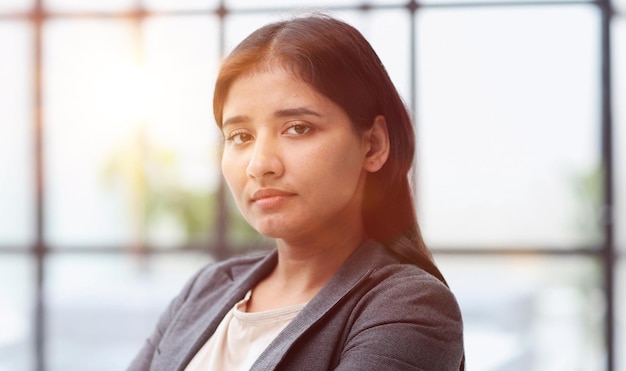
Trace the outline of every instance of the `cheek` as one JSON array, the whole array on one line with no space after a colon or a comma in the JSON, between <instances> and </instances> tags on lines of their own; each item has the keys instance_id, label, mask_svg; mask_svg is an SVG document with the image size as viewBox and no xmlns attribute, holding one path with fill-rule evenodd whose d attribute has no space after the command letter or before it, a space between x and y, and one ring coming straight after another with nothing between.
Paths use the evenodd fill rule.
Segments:
<instances>
[{"instance_id":1,"label":"cheek","mask_svg":"<svg viewBox=\"0 0 626 371\"><path fill-rule=\"evenodd\" d=\"M356 144L350 143L351 145L347 147L346 142L334 141L316 149L297 157L298 164L294 163L294 167L299 169L306 174L310 182L319 184L323 182L326 187L333 187L335 192L342 192L352 193L362 174L363 156Z\"/></svg>"},{"instance_id":2,"label":"cheek","mask_svg":"<svg viewBox=\"0 0 626 371\"><path fill-rule=\"evenodd\" d=\"M238 192L243 186L242 182L242 178L245 178L245 168L239 162L236 157L231 154L224 152L222 155L221 166L221 170L225 180L228 186L235 197L236 198Z\"/></svg>"}]
</instances>

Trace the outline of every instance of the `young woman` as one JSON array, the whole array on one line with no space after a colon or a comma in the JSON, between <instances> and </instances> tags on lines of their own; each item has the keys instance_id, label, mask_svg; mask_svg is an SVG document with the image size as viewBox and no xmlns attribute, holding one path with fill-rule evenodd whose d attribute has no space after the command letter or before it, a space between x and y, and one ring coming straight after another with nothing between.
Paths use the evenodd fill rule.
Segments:
<instances>
[{"instance_id":1,"label":"young woman","mask_svg":"<svg viewBox=\"0 0 626 371\"><path fill-rule=\"evenodd\" d=\"M361 34L351 26L327 16L317 15L270 24L252 33L225 59L216 83L213 114L224 136L222 173L244 218L260 233L276 240L276 249L268 254L235 258L208 266L196 274L167 308L156 329L130 367L134 370L455 370L463 369L463 330L459 307L423 242L416 219L408 176L414 154L414 136L409 114L375 52Z\"/></svg>"}]
</instances>

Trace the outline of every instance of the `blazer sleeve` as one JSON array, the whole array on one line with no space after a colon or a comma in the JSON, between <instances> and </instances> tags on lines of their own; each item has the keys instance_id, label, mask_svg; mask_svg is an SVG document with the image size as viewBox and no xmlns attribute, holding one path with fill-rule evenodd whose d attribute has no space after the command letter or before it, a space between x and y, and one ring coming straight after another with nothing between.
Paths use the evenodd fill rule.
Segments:
<instances>
[{"instance_id":1,"label":"blazer sleeve","mask_svg":"<svg viewBox=\"0 0 626 371\"><path fill-rule=\"evenodd\" d=\"M426 274L403 274L398 277L385 280L366 294L355 312L355 318L339 360L336 370L420 370L459 371L463 357L463 328L460 310L455 298L448 288L436 279Z\"/></svg>"},{"instance_id":2,"label":"blazer sleeve","mask_svg":"<svg viewBox=\"0 0 626 371\"><path fill-rule=\"evenodd\" d=\"M204 270L198 271L192 278L188 280L181 291L169 304L165 311L160 317L155 330L145 342L142 348L128 367L127 371L145 371L150 370L153 357L155 352L159 352L158 346L163 335L176 315L187 299L197 279Z\"/></svg>"}]
</instances>

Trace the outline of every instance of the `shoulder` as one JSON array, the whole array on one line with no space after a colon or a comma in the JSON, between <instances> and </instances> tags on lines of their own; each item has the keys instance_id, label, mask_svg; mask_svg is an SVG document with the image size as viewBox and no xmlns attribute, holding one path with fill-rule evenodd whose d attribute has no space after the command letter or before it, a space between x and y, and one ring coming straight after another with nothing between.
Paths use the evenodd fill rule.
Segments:
<instances>
[{"instance_id":1,"label":"shoulder","mask_svg":"<svg viewBox=\"0 0 626 371\"><path fill-rule=\"evenodd\" d=\"M415 292L419 293L425 290L446 293L450 293L450 289L441 281L437 278L423 269L413 264L401 263L393 263L377 268L371 272L370 279L374 280L381 285L386 286L390 289L405 292Z\"/></svg>"},{"instance_id":2,"label":"shoulder","mask_svg":"<svg viewBox=\"0 0 626 371\"><path fill-rule=\"evenodd\" d=\"M458 305L455 297L449 288L437 278L417 265L401 262L380 243L373 241L368 241L355 254L346 265L346 271L358 275L367 270L367 289L362 298L367 302L379 302L388 304L390 299L417 300L424 300L428 299L430 304L437 306L443 306L458 311Z\"/></svg>"},{"instance_id":3,"label":"shoulder","mask_svg":"<svg viewBox=\"0 0 626 371\"><path fill-rule=\"evenodd\" d=\"M415 265L396 263L379 267L370 273L358 295L357 302L353 309L351 325L342 358L347 362L367 363L369 368L393 360L393 366L402 369L399 365L413 365L421 369L458 370L463 354L463 323L460 308L454 295L449 288L436 278Z\"/></svg>"},{"instance_id":4,"label":"shoulder","mask_svg":"<svg viewBox=\"0 0 626 371\"><path fill-rule=\"evenodd\" d=\"M368 278L369 288L362 298L362 302L373 310L383 306L386 312L390 310L415 314L415 310L419 309L419 316L424 318L445 319L461 323L461 314L456 298L450 289L438 279L415 265L398 263L384 266L373 271ZM389 303L399 304L393 306Z\"/></svg>"}]
</instances>

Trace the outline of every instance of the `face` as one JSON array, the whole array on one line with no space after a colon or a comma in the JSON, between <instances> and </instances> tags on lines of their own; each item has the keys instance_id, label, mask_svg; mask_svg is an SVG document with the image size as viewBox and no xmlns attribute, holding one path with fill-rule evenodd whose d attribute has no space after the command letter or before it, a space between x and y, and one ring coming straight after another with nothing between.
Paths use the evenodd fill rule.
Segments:
<instances>
[{"instance_id":1,"label":"face","mask_svg":"<svg viewBox=\"0 0 626 371\"><path fill-rule=\"evenodd\" d=\"M222 161L223 174L238 207L250 225L265 236L294 241L316 238L353 227L361 228L361 201L366 172L364 166L369 148L363 134L357 133L343 109L314 90L307 84L288 72L278 69L271 71L254 72L240 77L233 83L225 100L222 129L225 140Z\"/></svg>"}]
</instances>

